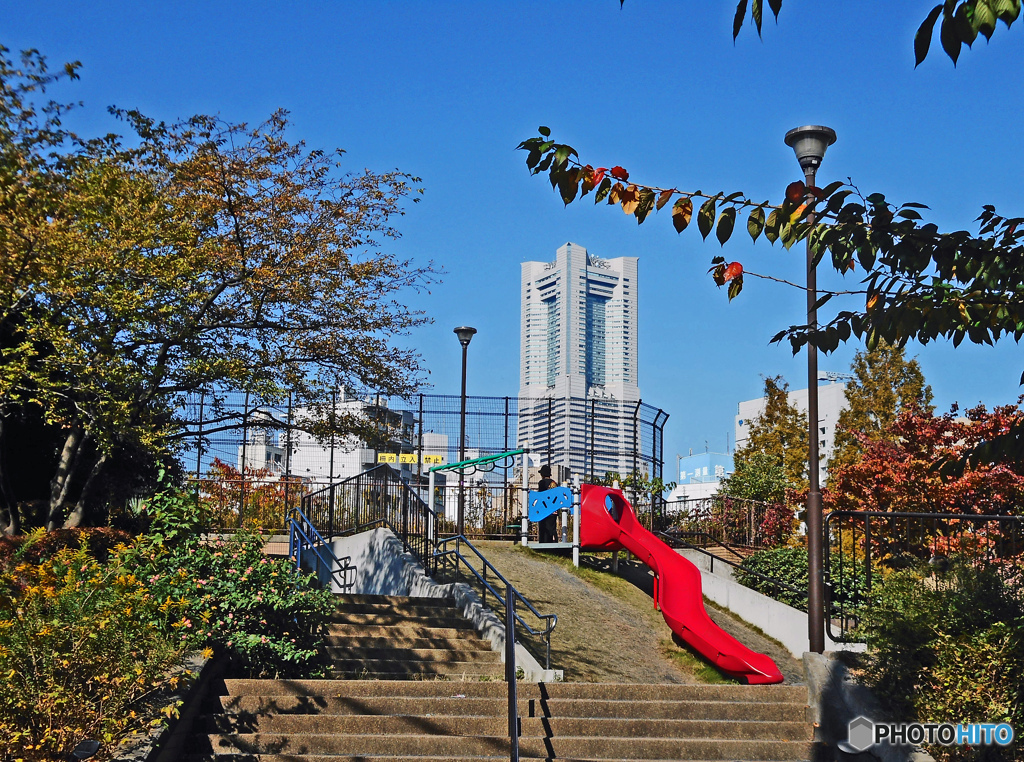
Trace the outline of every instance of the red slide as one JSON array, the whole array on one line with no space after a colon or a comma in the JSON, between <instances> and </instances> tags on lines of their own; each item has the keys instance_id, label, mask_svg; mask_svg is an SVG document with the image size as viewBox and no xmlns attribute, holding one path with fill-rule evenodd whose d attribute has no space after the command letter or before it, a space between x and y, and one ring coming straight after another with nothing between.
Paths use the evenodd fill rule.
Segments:
<instances>
[{"instance_id":1,"label":"red slide","mask_svg":"<svg viewBox=\"0 0 1024 762\"><path fill-rule=\"evenodd\" d=\"M621 491L583 483L581 490L580 540L582 549L610 551L626 549L655 571L655 598L670 629L725 673L751 684L770 684L783 682L783 676L771 657L752 651L714 624L704 609L700 573L697 567L676 552L639 523L631 506Z\"/></svg>"}]
</instances>

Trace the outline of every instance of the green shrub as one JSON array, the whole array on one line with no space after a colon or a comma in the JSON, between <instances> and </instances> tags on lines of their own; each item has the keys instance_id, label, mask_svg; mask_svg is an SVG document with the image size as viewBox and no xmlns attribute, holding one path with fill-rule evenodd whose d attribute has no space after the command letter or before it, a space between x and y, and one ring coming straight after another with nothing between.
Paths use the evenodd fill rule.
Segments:
<instances>
[{"instance_id":1,"label":"green shrub","mask_svg":"<svg viewBox=\"0 0 1024 762\"><path fill-rule=\"evenodd\" d=\"M798 547L781 547L756 552L750 555L735 573L736 580L742 584L789 605L797 607L806 607L808 578L808 562L806 549ZM771 583L753 572L797 588L802 592L798 593Z\"/></svg>"},{"instance_id":2,"label":"green shrub","mask_svg":"<svg viewBox=\"0 0 1024 762\"><path fill-rule=\"evenodd\" d=\"M179 680L167 671L181 660L181 648L156 625L165 616L143 584L122 563L117 554L105 566L90 556L84 541L77 550L66 549L37 564L22 560L0 576L0 759L48 760L63 759L85 737L102 742L104 758L118 741L135 732L144 731L161 709L170 717L177 707L153 705L156 688Z\"/></svg>"},{"instance_id":3,"label":"green shrub","mask_svg":"<svg viewBox=\"0 0 1024 762\"><path fill-rule=\"evenodd\" d=\"M1020 602L992 568L976 568L955 560L947 573L933 577L924 569L906 569L892 572L875 588L872 607L865 611L859 631L870 647L865 678L895 718L921 722L990 723L1008 722L1017 729L1024 729L1024 621ZM934 747L928 750L939 759L1018 759L1021 753L1013 747Z\"/></svg>"},{"instance_id":4,"label":"green shrub","mask_svg":"<svg viewBox=\"0 0 1024 762\"><path fill-rule=\"evenodd\" d=\"M736 579L742 584L775 599L794 607L806 609L808 581L809 576L807 550L803 547L780 547L755 552L749 556L735 574ZM862 562L858 562L849 557L832 558L832 599L834 603L846 604L863 602L867 595L867 581ZM757 572L773 580L798 588L799 592L783 588L751 572Z\"/></svg>"},{"instance_id":5,"label":"green shrub","mask_svg":"<svg viewBox=\"0 0 1024 762\"><path fill-rule=\"evenodd\" d=\"M256 677L311 677L323 674L328 666L322 637L328 618L334 607L331 591L319 589L314 576L296 570L292 561L269 559L263 551L265 541L260 535L242 530L226 540L203 541L196 528L202 517L192 495L167 493L149 506L153 521L148 558L143 561L143 573L153 593L163 604L181 606L182 620L176 624L176 638L191 648L211 647L230 656L238 673Z\"/></svg>"}]
</instances>

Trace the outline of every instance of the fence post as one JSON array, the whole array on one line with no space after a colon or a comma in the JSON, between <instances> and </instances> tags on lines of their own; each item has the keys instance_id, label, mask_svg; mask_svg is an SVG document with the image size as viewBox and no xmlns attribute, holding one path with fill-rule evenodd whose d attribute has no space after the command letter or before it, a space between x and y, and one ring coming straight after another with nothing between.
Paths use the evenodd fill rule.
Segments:
<instances>
[{"instance_id":1,"label":"fence post","mask_svg":"<svg viewBox=\"0 0 1024 762\"><path fill-rule=\"evenodd\" d=\"M331 430L330 453L329 458L329 484L333 486L334 474L334 461L336 434L335 436L336 422L337 388L332 388L332 401L331 418L330 422ZM333 498L331 511L333 515ZM333 519L332 521L332 529L333 527Z\"/></svg>"},{"instance_id":2,"label":"fence post","mask_svg":"<svg viewBox=\"0 0 1024 762\"><path fill-rule=\"evenodd\" d=\"M289 392L286 425L285 479L284 500L284 517L286 521L289 508L290 467L291 463L292 437L292 394Z\"/></svg>"},{"instance_id":3,"label":"fence post","mask_svg":"<svg viewBox=\"0 0 1024 762\"><path fill-rule=\"evenodd\" d=\"M336 489L333 480L329 486L328 526L327 529L329 540L333 540L335 533L335 499Z\"/></svg>"},{"instance_id":4,"label":"fence post","mask_svg":"<svg viewBox=\"0 0 1024 762\"><path fill-rule=\"evenodd\" d=\"M409 504L409 490L404 488L401 492L402 498L402 523L403 545L403 552L408 552L409 548L408 541Z\"/></svg>"},{"instance_id":5,"label":"fence post","mask_svg":"<svg viewBox=\"0 0 1024 762\"><path fill-rule=\"evenodd\" d=\"M248 413L250 393L247 390L245 397L242 425L242 454L240 468L240 475L241 479L240 488L239 519L239 526L241 526L245 508L246 473L245 475L247 459L247 437Z\"/></svg>"},{"instance_id":6,"label":"fence post","mask_svg":"<svg viewBox=\"0 0 1024 762\"><path fill-rule=\"evenodd\" d=\"M200 492L201 462L203 452L202 445L204 416L205 390L201 390L198 423L197 449L196 466L196 473L195 477L196 483L196 493L197 501Z\"/></svg>"},{"instance_id":7,"label":"fence post","mask_svg":"<svg viewBox=\"0 0 1024 762\"><path fill-rule=\"evenodd\" d=\"M520 732L519 725L517 695L517 674L515 652L515 603L512 586L508 584L505 591L506 614L505 653L506 679L508 686L508 728L510 740L510 762L519 762L519 738Z\"/></svg>"}]
</instances>

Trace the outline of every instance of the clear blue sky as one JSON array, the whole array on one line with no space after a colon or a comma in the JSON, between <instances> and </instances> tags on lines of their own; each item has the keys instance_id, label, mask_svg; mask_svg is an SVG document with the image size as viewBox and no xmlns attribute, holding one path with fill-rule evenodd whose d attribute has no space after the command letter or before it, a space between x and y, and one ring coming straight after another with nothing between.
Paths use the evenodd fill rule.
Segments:
<instances>
[{"instance_id":1,"label":"clear blue sky","mask_svg":"<svg viewBox=\"0 0 1024 762\"><path fill-rule=\"evenodd\" d=\"M653 215L640 227L616 209L578 202L565 209L544 179L529 176L516 144L544 124L594 166L624 165L640 182L690 189L745 191L756 199L774 198L801 173L782 136L791 127L809 123L830 125L840 137L826 157L818 184L851 176L862 189L931 205L931 219L945 228L970 226L985 202L1010 215L1023 215L1021 130L1024 21L965 52L956 70L938 47L918 70L913 67L912 34L934 1L838 3L786 0L779 25L766 20L762 42L748 25L734 46L730 35L734 0L706 3L660 0L603 0L488 2L77 2L15 1L7 2L0 42L13 50L36 47L55 64L81 60L82 80L56 94L86 102L73 124L86 135L120 129L106 113L107 105L136 108L162 120L213 112L228 120L257 122L279 107L291 111L295 136L318 148L345 148L352 168L399 169L421 176L427 193L399 223L404 238L387 248L420 262L432 259L448 272L432 292L411 299L435 320L409 340L420 349L435 393L458 393L460 348L451 328L467 323L480 329L471 346L470 394L515 395L518 384L520 261L553 259L557 246L573 240L600 256L640 257L640 386L644 400L669 412L665 452L669 474L677 452L725 449L738 401L759 395L762 374L783 374L795 389L805 385L805 359L768 340L778 329L802 321L802 294L785 287L752 280L731 305L706 274L719 243L703 243L695 229L676 235L666 214ZM914 348L940 405L1015 402L1024 358L1016 345L953 348L946 344ZM738 231L723 254L752 270L800 280L802 253L757 244ZM821 360L821 369L847 371L856 344Z\"/></svg>"}]
</instances>

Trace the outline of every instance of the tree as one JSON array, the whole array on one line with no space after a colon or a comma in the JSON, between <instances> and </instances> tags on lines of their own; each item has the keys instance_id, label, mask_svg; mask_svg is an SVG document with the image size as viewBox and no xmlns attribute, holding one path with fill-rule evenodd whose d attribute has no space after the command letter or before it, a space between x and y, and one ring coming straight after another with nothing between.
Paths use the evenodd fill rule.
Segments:
<instances>
[{"instance_id":1,"label":"tree","mask_svg":"<svg viewBox=\"0 0 1024 762\"><path fill-rule=\"evenodd\" d=\"M201 115L169 126L134 112L116 112L134 134L129 148L116 135L86 142L56 131L63 108L51 106L51 123L38 126L27 98L45 80L45 63L37 56L23 72L6 60L1 68L0 113L16 124L2 133L7 182L3 190L0 238L28 243L4 249L1 271L20 275L2 282L0 327L8 332L0 357L0 414L32 405L60 435L48 498L47 526L89 524L104 471L124 450L141 450L168 459L192 423L183 414L185 395L206 391L204 435L242 426L242 413L225 408L223 389L240 389L266 401L298 397L308 415L291 425L317 434L361 432L368 422L330 414L330 391L342 384L400 395L414 389L420 377L416 354L396 347L392 339L427 321L398 295L429 283L434 271L377 251L382 241L399 235L391 223L407 197L419 191L416 179L398 171L344 173L340 153L326 154L287 140L287 115L281 111L253 129ZM38 167L46 204L36 204L34 194L18 192L21 166ZM9 499L0 501L10 531L16 511Z\"/></svg>"},{"instance_id":2,"label":"tree","mask_svg":"<svg viewBox=\"0 0 1024 762\"><path fill-rule=\"evenodd\" d=\"M781 468L785 487L797 491L804 491L808 488L807 472L808 444L807 417L788 402L788 384L781 376L765 377L764 395L765 405L763 412L752 422L746 443L736 449L734 456L737 472L756 468L768 459Z\"/></svg>"},{"instance_id":3,"label":"tree","mask_svg":"<svg viewBox=\"0 0 1024 762\"><path fill-rule=\"evenodd\" d=\"M742 460L736 461L733 473L721 482L719 493L727 497L771 503L783 503L786 497L787 483L781 460L775 455L764 452L756 452L745 455Z\"/></svg>"},{"instance_id":4,"label":"tree","mask_svg":"<svg viewBox=\"0 0 1024 762\"><path fill-rule=\"evenodd\" d=\"M881 341L873 350L857 352L851 365L854 378L846 387L845 393L847 405L839 415L832 454L828 464L830 475L843 466L855 463L863 453L862 441L892 440L895 436L889 431L901 411L916 407L923 412L931 413L932 392L923 375L916 359L906 360L903 348Z\"/></svg>"},{"instance_id":5,"label":"tree","mask_svg":"<svg viewBox=\"0 0 1024 762\"><path fill-rule=\"evenodd\" d=\"M937 512L973 514L1015 514L1024 500L1024 466L1010 461L968 468L956 478L942 474L934 467L937 462L959 458L963 453L1019 424L1022 414L1017 405L999 406L990 412L982 405L967 411L964 418L956 417L957 407L941 417L912 406L902 410L884 438L871 439L860 434L864 455L859 461L840 467L832 476L829 487L823 493L824 502L830 509L853 510Z\"/></svg>"}]
</instances>

